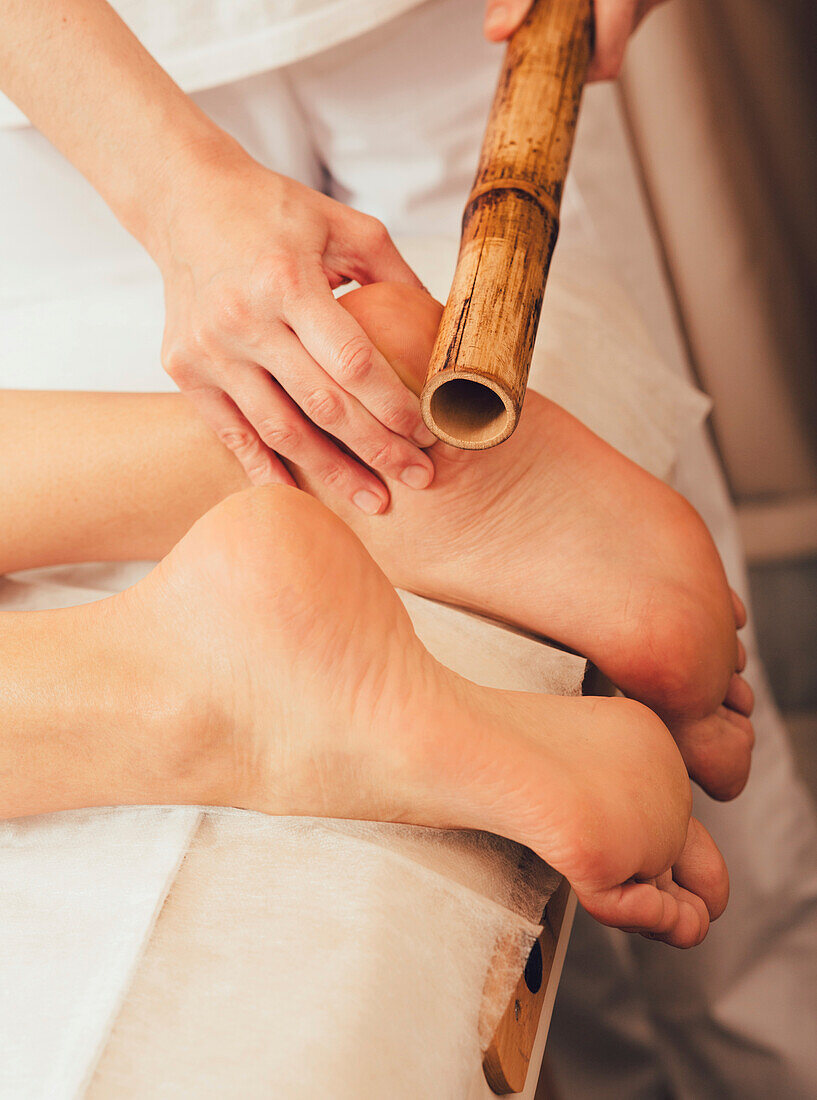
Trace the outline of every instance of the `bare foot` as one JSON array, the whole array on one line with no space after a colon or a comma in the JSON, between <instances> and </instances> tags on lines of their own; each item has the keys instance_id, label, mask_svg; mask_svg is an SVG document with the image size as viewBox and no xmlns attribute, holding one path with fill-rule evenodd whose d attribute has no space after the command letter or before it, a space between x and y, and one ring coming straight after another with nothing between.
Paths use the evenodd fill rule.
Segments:
<instances>
[{"instance_id":1,"label":"bare foot","mask_svg":"<svg viewBox=\"0 0 817 1100\"><path fill-rule=\"evenodd\" d=\"M645 707L629 700L555 697L480 688L437 663L421 645L390 583L347 527L320 503L295 489L273 487L237 493L202 518L151 575L116 600L124 637L150 637L152 645L137 647L191 703L172 712L186 715L179 757L188 774L203 774L196 799L280 814L327 815L490 830L526 844L568 877L586 909L601 922L651 934L683 948L699 942L727 902L728 882L723 860L703 827L689 817L690 791L682 760L665 726Z\"/></svg>"},{"instance_id":2,"label":"bare foot","mask_svg":"<svg viewBox=\"0 0 817 1100\"><path fill-rule=\"evenodd\" d=\"M715 798L733 798L747 781L753 739L748 687L735 673L739 663L737 634L742 608L734 605L717 551L702 520L683 497L616 451L556 404L529 390L519 427L510 440L490 451L468 453L438 442L430 451L437 471L432 486L418 494L390 482L393 505L387 514L367 517L296 473L299 483L324 500L354 529L394 584L431 597L471 608L553 639L589 657L623 692L653 708L671 727L691 775ZM407 383L419 391L442 307L423 292L399 285L376 284L350 292L341 299Z\"/></svg>"}]
</instances>

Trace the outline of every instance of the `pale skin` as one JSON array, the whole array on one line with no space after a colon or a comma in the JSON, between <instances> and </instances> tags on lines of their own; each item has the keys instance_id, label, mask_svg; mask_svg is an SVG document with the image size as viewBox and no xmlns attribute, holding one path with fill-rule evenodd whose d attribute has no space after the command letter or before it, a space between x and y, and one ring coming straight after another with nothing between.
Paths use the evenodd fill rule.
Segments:
<instances>
[{"instance_id":1,"label":"pale skin","mask_svg":"<svg viewBox=\"0 0 817 1100\"><path fill-rule=\"evenodd\" d=\"M595 48L588 75L589 82L613 79L620 74L628 40L648 13L665 0L594 0L595 38ZM532 6L532 0L489 0L486 6L485 33L488 39L499 42L507 38L523 20Z\"/></svg>"},{"instance_id":2,"label":"pale skin","mask_svg":"<svg viewBox=\"0 0 817 1100\"><path fill-rule=\"evenodd\" d=\"M382 516L367 518L293 465L292 478L334 509L354 530L394 585L476 610L552 638L588 656L626 692L654 709L671 727L693 778L715 797L734 798L747 780L753 737L751 726L752 693L740 674L746 657L735 631L745 613L734 607L717 552L700 518L683 498L618 453L557 406L530 390L517 433L505 444L488 452L462 452L439 442L429 451L437 470L433 489L418 495L391 484L393 506ZM198 421L186 403L171 395L40 394L5 392L0 407L0 436L8 497L6 533L0 547L0 571L67 561L161 558L207 508L248 484L239 464ZM410 387L420 386L440 315L440 305L422 291L382 283L351 292L341 299ZM43 442L31 447L32 429Z\"/></svg>"},{"instance_id":3,"label":"pale skin","mask_svg":"<svg viewBox=\"0 0 817 1100\"><path fill-rule=\"evenodd\" d=\"M626 534L631 563L624 571L599 499L583 510L565 490L558 457L572 446L588 477L611 467L610 448L539 396L525 407L517 451L503 445L513 480L535 496L542 515L558 498L577 556L590 541L602 542L610 571L586 554L585 605L569 573L560 585L568 600L558 608L550 566L565 569L560 540L529 524L523 499L503 491L503 471L437 445L435 495L397 494L388 515L361 522L358 533L389 574L387 579L348 527L306 494L283 488L236 493L247 481L237 461L204 429L183 400L172 395L4 394L0 405L5 524L0 571L67 560L159 557L181 540L146 581L108 601L72 610L3 615L0 648L8 736L0 741L0 812L6 816L106 803L187 802L236 805L276 813L326 814L490 829L528 844L568 876L589 912L605 922L654 935L680 947L698 943L727 900L726 870L709 836L689 815L689 789L682 758L662 721L631 700L567 699L479 689L433 661L415 638L389 580L541 630L605 641L606 622L623 596L633 621L619 624L615 662L621 675L663 703L689 768L722 797L738 792L748 771L752 727L740 711L734 668L742 662L734 631L742 621L697 518L665 487L629 463L611 468L618 500L635 491L651 525L673 527L632 569L642 531ZM424 294L386 285L353 292L346 304L407 382L422 371L440 307ZM638 606L645 593L709 655L706 670L685 646L639 661L639 646L649 648ZM468 532L496 529L504 508L521 509L514 550ZM696 570L701 618L694 620L681 584L663 573ZM43 434L42 458L32 465L21 459L34 422ZM497 552L508 575L524 572L525 586L495 584ZM544 427L553 477L535 442ZM709 708L731 712L714 734ZM414 503L428 500L437 514L414 512ZM679 546L675 561L665 561L669 542ZM676 692L690 691L688 708Z\"/></svg>"},{"instance_id":4,"label":"pale skin","mask_svg":"<svg viewBox=\"0 0 817 1100\"><path fill-rule=\"evenodd\" d=\"M45 136L86 176L123 224L155 259L165 283L166 317L162 362L224 445L233 451L252 484L294 484L289 462L369 516L385 511L393 482L418 490L430 485L435 469L423 449L434 441L421 419L416 395L398 379L352 316L336 305L331 291L345 282L394 281L417 287L421 285L379 222L260 165L193 103L159 66L104 0L7 0L0 23L0 85ZM597 41L591 76L604 79L617 73L628 35L652 3L632 0L596 0ZM486 8L485 34L494 41L504 40L526 16L530 0L491 1Z\"/></svg>"},{"instance_id":5,"label":"pale skin","mask_svg":"<svg viewBox=\"0 0 817 1100\"><path fill-rule=\"evenodd\" d=\"M97 804L170 802L236 806L277 814L327 815L491 830L527 844L567 875L588 911L603 922L655 935L678 947L694 946L725 905L728 886L723 860L703 827L690 818L690 789L681 758L666 728L648 709L629 700L552 697L479 688L436 663L420 644L391 585L347 526L309 495L284 487L260 487L230 496L204 516L145 580L114 598L76 609L3 615L0 664L5 709L0 751L0 813L6 817Z\"/></svg>"}]
</instances>

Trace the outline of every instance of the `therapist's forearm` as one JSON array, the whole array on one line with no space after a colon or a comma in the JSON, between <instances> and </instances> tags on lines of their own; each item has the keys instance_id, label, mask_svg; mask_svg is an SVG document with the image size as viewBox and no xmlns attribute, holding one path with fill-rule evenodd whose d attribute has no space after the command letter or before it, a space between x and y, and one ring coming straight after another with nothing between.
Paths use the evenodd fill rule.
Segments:
<instances>
[{"instance_id":1,"label":"therapist's forearm","mask_svg":"<svg viewBox=\"0 0 817 1100\"><path fill-rule=\"evenodd\" d=\"M130 232L154 254L163 247L162 230L172 212L164 209L171 191L169 181L179 179L197 160L211 156L214 149L239 148L183 93L104 0L5 0L0 18L0 89L20 107L36 127L86 176Z\"/></svg>"},{"instance_id":2,"label":"therapist's forearm","mask_svg":"<svg viewBox=\"0 0 817 1100\"><path fill-rule=\"evenodd\" d=\"M17 391L0 391L0 574L26 568L85 561L156 560L164 556L198 518L226 496L250 484L233 454L221 445L184 398L175 394L123 394Z\"/></svg>"}]
</instances>

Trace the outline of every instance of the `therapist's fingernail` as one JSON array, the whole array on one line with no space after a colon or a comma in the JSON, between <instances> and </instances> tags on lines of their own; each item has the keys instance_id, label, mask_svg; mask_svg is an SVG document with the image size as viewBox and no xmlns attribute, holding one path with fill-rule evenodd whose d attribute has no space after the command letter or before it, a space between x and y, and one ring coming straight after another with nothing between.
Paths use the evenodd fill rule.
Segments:
<instances>
[{"instance_id":1,"label":"therapist's fingernail","mask_svg":"<svg viewBox=\"0 0 817 1100\"><path fill-rule=\"evenodd\" d=\"M413 440L419 447L427 447L432 445L437 441L437 437L430 431L423 422L412 435Z\"/></svg>"},{"instance_id":2,"label":"therapist's fingernail","mask_svg":"<svg viewBox=\"0 0 817 1100\"><path fill-rule=\"evenodd\" d=\"M361 490L354 494L353 499L354 504L365 514L370 516L378 514L383 509L383 503L378 495L366 490Z\"/></svg>"},{"instance_id":3,"label":"therapist's fingernail","mask_svg":"<svg viewBox=\"0 0 817 1100\"><path fill-rule=\"evenodd\" d=\"M400 475L400 480L406 485L414 489L422 489L428 486L432 479L432 472L425 467L417 465L413 465L405 468Z\"/></svg>"}]
</instances>

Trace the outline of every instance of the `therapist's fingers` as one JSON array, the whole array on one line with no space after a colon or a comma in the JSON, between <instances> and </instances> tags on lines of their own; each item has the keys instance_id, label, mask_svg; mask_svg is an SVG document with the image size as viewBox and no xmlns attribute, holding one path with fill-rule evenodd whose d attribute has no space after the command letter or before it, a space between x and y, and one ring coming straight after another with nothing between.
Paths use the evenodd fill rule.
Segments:
<instances>
[{"instance_id":1,"label":"therapist's fingers","mask_svg":"<svg viewBox=\"0 0 817 1100\"><path fill-rule=\"evenodd\" d=\"M613 79L617 77L621 70L629 38L647 14L665 0L594 0L595 30L595 48L587 76L589 82Z\"/></svg>"},{"instance_id":2,"label":"therapist's fingers","mask_svg":"<svg viewBox=\"0 0 817 1100\"><path fill-rule=\"evenodd\" d=\"M331 266L336 252L343 268L349 265L343 263L342 252L345 246L348 250L350 241L354 241L355 256L353 261L355 278L362 284L377 282L397 282L421 288L422 282L402 256L383 223L377 219L348 208L341 215L341 220L348 223L348 235L345 245L338 241L330 247L324 257L324 264Z\"/></svg>"},{"instance_id":3,"label":"therapist's fingers","mask_svg":"<svg viewBox=\"0 0 817 1100\"><path fill-rule=\"evenodd\" d=\"M377 514L388 505L388 494L379 479L339 448L336 443L315 426L265 369L247 363L242 371L232 374L230 396L267 448L318 480L333 493L348 500L367 514ZM293 335L292 343L298 345Z\"/></svg>"},{"instance_id":4,"label":"therapist's fingers","mask_svg":"<svg viewBox=\"0 0 817 1100\"><path fill-rule=\"evenodd\" d=\"M396 282L422 288L421 281L400 253L384 224L378 219L337 203L332 204L332 232L317 265L328 279L333 289L352 279L362 284L374 282Z\"/></svg>"},{"instance_id":5,"label":"therapist's fingers","mask_svg":"<svg viewBox=\"0 0 817 1100\"><path fill-rule=\"evenodd\" d=\"M593 0L595 28L595 46L587 76L588 82L613 79L619 75L629 38L649 11L665 0ZM494 42L504 41L519 27L532 6L532 0L487 0L484 29L485 37Z\"/></svg>"},{"instance_id":6,"label":"therapist's fingers","mask_svg":"<svg viewBox=\"0 0 817 1100\"><path fill-rule=\"evenodd\" d=\"M271 367L283 387L317 427L343 443L355 456L382 476L398 480L414 489L425 488L433 479L434 467L427 455L400 435L388 430L381 421L390 418L389 394L401 396L392 383L396 377L387 363L389 389L385 395L378 392L379 377L373 367L368 378L355 380L356 387L371 403L374 415L349 391L355 387L343 372L339 372L343 385L333 379L309 354L310 347L327 362L332 362L332 336L303 337L306 347L291 333L275 346L282 359ZM377 482L385 507L389 498L385 486ZM359 488L374 489L373 485L360 483ZM352 320L338 306L344 320ZM372 477L367 471L367 482Z\"/></svg>"},{"instance_id":7,"label":"therapist's fingers","mask_svg":"<svg viewBox=\"0 0 817 1100\"><path fill-rule=\"evenodd\" d=\"M310 356L343 391L355 398L363 408L394 436L390 449L389 471L416 463L433 473L430 461L420 448L434 444L435 438L422 421L419 398L403 382L357 321L329 294L323 274L317 272L312 280L304 281L300 294L287 303L284 318ZM289 349L273 372L283 380L285 370L289 376L297 372L308 373L302 356L297 358L297 369L293 369L293 348ZM375 462L374 467L386 473L384 462ZM353 444L343 435L338 435L349 447ZM354 408L349 410L353 416L361 416ZM320 382L320 377L311 377L310 382ZM333 428L320 425L335 434ZM290 385L284 386L293 395Z\"/></svg>"},{"instance_id":8,"label":"therapist's fingers","mask_svg":"<svg viewBox=\"0 0 817 1100\"><path fill-rule=\"evenodd\" d=\"M294 480L276 454L263 443L257 432L231 399L223 392L214 387L207 386L184 391L202 417L223 445L235 455L253 485L276 484L295 486Z\"/></svg>"},{"instance_id":9,"label":"therapist's fingers","mask_svg":"<svg viewBox=\"0 0 817 1100\"><path fill-rule=\"evenodd\" d=\"M499 42L504 40L512 34L522 22L532 7L532 0L488 0L485 11L484 30L485 37L490 41Z\"/></svg>"},{"instance_id":10,"label":"therapist's fingers","mask_svg":"<svg viewBox=\"0 0 817 1100\"><path fill-rule=\"evenodd\" d=\"M636 0L594 0L595 22L595 49L587 77L588 81L614 79L620 71L629 37L635 27L637 20L643 16L643 4Z\"/></svg>"}]
</instances>

